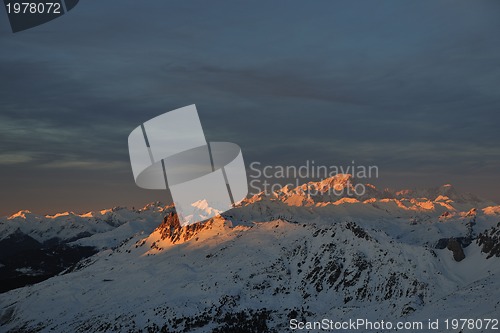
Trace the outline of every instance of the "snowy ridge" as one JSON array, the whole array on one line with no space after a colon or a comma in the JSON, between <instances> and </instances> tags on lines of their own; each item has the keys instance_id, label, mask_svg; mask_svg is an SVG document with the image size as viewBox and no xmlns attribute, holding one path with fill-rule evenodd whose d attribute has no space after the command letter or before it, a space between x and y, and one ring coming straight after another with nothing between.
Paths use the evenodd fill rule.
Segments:
<instances>
[{"instance_id":1,"label":"snowy ridge","mask_svg":"<svg viewBox=\"0 0 500 333\"><path fill-rule=\"evenodd\" d=\"M52 241L64 242L88 237L97 234L107 233L125 225L129 225L139 222L146 224L157 223L158 219L162 217L165 213L172 210L173 206L165 206L158 202L146 205L143 209L132 210L122 207L117 207L96 212L90 212L83 214L78 214L71 212L67 212L44 216L31 213L30 211L24 210L18 212L9 217L0 218L0 241L3 240L16 233L21 233L30 237L41 243Z\"/></svg>"}]
</instances>

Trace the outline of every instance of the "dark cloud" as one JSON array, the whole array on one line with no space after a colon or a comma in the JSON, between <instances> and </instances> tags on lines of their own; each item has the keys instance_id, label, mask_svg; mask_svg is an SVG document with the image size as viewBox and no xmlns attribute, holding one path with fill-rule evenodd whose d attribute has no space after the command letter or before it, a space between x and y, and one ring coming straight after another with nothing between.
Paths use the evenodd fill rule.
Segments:
<instances>
[{"instance_id":1,"label":"dark cloud","mask_svg":"<svg viewBox=\"0 0 500 333\"><path fill-rule=\"evenodd\" d=\"M0 27L0 139L0 178L5 192L13 194L0 205L2 215L23 208L52 212L62 209L96 209L119 203L130 204L164 196L135 188L128 164L127 135L138 124L168 110L196 102L208 140L236 142L242 146L247 163L256 160L272 164L301 164L307 159L326 164L348 164L351 160L380 165L382 184L409 186L427 183L435 185L452 180L469 190L500 201L496 185L500 180L497 171L500 166L499 133L500 82L499 3L494 1L391 1L375 4L370 1L351 3L329 2L245 3L211 2L169 3L154 1L142 4L127 0L94 3L83 2L67 15L37 28L13 35L3 21Z\"/></svg>"}]
</instances>

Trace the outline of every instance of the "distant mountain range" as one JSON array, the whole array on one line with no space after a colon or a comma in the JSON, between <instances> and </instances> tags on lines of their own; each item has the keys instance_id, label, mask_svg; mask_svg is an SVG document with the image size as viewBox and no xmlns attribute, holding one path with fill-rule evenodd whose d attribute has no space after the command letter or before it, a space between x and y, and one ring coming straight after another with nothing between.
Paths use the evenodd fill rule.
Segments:
<instances>
[{"instance_id":1,"label":"distant mountain range","mask_svg":"<svg viewBox=\"0 0 500 333\"><path fill-rule=\"evenodd\" d=\"M181 228L173 207L154 202L141 209L117 208L84 214L65 213L42 217L24 210L0 220L0 280L3 292L0 296L0 332L289 332L291 323L315 322L325 318L340 320L358 319L428 323L428 319L477 318L500 318L500 206L472 195L459 193L451 184L427 190L380 190L366 183L363 195L333 195L331 189L346 193L353 191L339 191L357 185L351 175L340 175L318 182L310 182L296 188L286 187L268 196L261 193L243 200L235 208L205 222ZM378 329L373 332L395 331ZM199 210L207 209L200 203Z\"/></svg>"}]
</instances>

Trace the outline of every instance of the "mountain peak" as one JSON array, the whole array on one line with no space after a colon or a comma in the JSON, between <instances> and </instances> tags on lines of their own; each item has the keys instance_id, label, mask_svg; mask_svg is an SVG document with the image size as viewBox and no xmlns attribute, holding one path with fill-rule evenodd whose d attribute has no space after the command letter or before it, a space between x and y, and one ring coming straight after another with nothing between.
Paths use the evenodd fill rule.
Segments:
<instances>
[{"instance_id":1,"label":"mountain peak","mask_svg":"<svg viewBox=\"0 0 500 333\"><path fill-rule=\"evenodd\" d=\"M33 215L33 213L31 211L27 210L21 210L7 218L10 220L10 219L21 218L26 219L27 217L27 215Z\"/></svg>"},{"instance_id":2,"label":"mountain peak","mask_svg":"<svg viewBox=\"0 0 500 333\"><path fill-rule=\"evenodd\" d=\"M307 184L315 184L320 188L337 188L341 186L344 187L349 184L353 182L353 176L350 174L338 174L331 177L322 180L318 182L310 182Z\"/></svg>"}]
</instances>

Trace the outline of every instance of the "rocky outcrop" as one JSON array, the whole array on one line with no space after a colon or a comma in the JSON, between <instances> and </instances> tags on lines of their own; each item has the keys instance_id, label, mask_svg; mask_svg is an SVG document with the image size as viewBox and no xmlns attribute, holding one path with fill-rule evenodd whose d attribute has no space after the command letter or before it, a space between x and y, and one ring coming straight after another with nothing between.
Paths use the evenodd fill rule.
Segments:
<instances>
[{"instance_id":1,"label":"rocky outcrop","mask_svg":"<svg viewBox=\"0 0 500 333\"><path fill-rule=\"evenodd\" d=\"M454 260L458 262L463 261L461 260L465 259L465 254L462 247L461 243L455 238L450 238L448 242L447 247L448 250L452 251Z\"/></svg>"},{"instance_id":2,"label":"rocky outcrop","mask_svg":"<svg viewBox=\"0 0 500 333\"><path fill-rule=\"evenodd\" d=\"M467 247L471 242L470 238L462 237L452 237L450 238L443 238L438 241L435 246L436 249L445 249L445 248L449 250L453 253L453 257L455 261L459 262L465 259L465 254L463 248Z\"/></svg>"},{"instance_id":3,"label":"rocky outcrop","mask_svg":"<svg viewBox=\"0 0 500 333\"><path fill-rule=\"evenodd\" d=\"M477 241L478 245L482 247L481 252L488 254L488 259L494 256L500 257L500 221L495 228L493 227L489 230L482 233L478 235Z\"/></svg>"},{"instance_id":4,"label":"rocky outcrop","mask_svg":"<svg viewBox=\"0 0 500 333\"><path fill-rule=\"evenodd\" d=\"M176 243L180 241L186 241L192 238L200 231L209 226L208 224L204 224L200 222L188 225L183 227L181 226L176 212L171 212L166 216L165 216L161 225L156 229L160 231L162 241L163 240L169 240L173 243Z\"/></svg>"}]
</instances>

